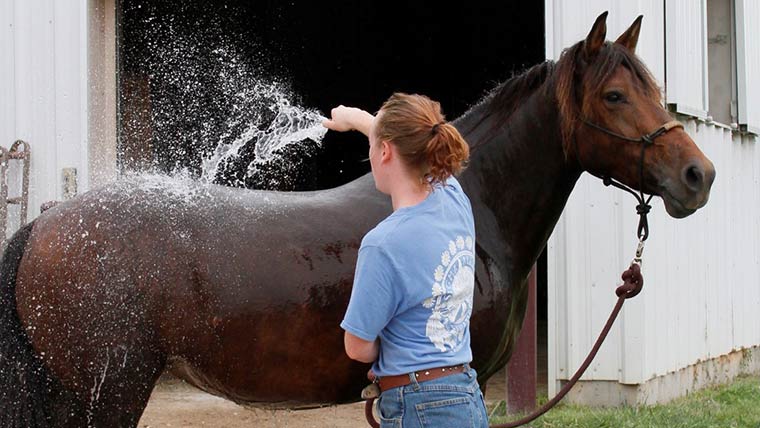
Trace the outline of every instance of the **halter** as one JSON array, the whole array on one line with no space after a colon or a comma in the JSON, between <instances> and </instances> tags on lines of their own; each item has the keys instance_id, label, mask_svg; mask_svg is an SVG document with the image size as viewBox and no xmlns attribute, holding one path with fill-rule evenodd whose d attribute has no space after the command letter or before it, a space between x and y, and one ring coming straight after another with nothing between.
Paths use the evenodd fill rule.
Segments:
<instances>
[{"instance_id":1,"label":"halter","mask_svg":"<svg viewBox=\"0 0 760 428\"><path fill-rule=\"evenodd\" d=\"M641 154L639 162L639 189L638 193L629 187L613 179L608 175L601 177L605 186L613 186L632 194L637 200L639 204L635 207L640 218L637 230L637 235L639 239L639 247L636 258L640 263L641 253L643 250L643 242L649 237L649 231L647 215L651 209L649 203L654 195L651 195L646 199L643 191L644 177L643 178L644 170L645 148L653 144L655 139L660 136L677 127L683 128L682 124L675 120L670 121L664 124L654 131L637 138L632 138L615 132L589 121L585 118L581 118L582 123L592 128L619 139L630 142L641 143ZM577 145L577 139L575 139L576 156L580 164L580 158Z\"/></svg>"}]
</instances>

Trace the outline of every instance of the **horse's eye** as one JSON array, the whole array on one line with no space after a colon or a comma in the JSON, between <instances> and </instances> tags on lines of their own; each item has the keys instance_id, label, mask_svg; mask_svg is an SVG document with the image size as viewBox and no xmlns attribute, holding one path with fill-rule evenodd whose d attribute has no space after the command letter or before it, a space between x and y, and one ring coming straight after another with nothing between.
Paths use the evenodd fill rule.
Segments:
<instances>
[{"instance_id":1,"label":"horse's eye","mask_svg":"<svg viewBox=\"0 0 760 428\"><path fill-rule=\"evenodd\" d=\"M607 102L614 103L620 103L624 101L624 96L620 92L614 91L612 91L605 94L604 97Z\"/></svg>"}]
</instances>

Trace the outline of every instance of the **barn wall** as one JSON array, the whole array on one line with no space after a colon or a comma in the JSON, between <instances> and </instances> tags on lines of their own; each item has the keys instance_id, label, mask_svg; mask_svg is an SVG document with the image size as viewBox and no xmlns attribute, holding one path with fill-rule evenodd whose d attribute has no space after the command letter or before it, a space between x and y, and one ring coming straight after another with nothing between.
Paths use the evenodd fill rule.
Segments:
<instances>
[{"instance_id":1,"label":"barn wall","mask_svg":"<svg viewBox=\"0 0 760 428\"><path fill-rule=\"evenodd\" d=\"M81 193L90 187L91 177L100 184L115 176L115 117L114 0L1 0L0 5L0 123L0 145L7 148L18 138L30 143L32 154L30 178L29 220L38 214L42 202L64 199L64 169L76 168L77 191ZM10 196L20 195L20 165L12 161L9 173ZM19 227L18 208L10 207L9 234Z\"/></svg>"},{"instance_id":2,"label":"barn wall","mask_svg":"<svg viewBox=\"0 0 760 428\"><path fill-rule=\"evenodd\" d=\"M760 273L760 249L755 239L760 233L760 225L751 215L760 205L757 189L760 172L760 155L755 134L741 133L725 125L707 122L696 112L692 115L677 115L698 146L715 164L717 176L708 205L690 217L679 220L669 218L659 198L655 198L650 219L651 234L644 253L645 292L628 302L599 355L584 377L586 393L575 394L576 401L594 404L638 403L667 400L690 389L685 386L671 388L688 377L676 374L709 362L732 355L743 349L756 349L760 344L760 290L756 279ZM614 290L635 252L637 219L634 199L624 192L604 187L601 181L586 174L580 179L548 244L549 370L550 396L570 377L586 356L616 300ZM557 59L559 46L567 46L585 35L599 11L610 9L608 38L613 39L639 14L645 14L641 47L637 50L658 79L666 78L674 62L684 61L678 50L698 45L686 31L680 40L668 33L663 1L629 2L584 2L549 0L546 7L554 25L547 26L548 56ZM670 102L699 107L707 102L702 78L696 78L665 98ZM683 45L678 49L668 49L672 43ZM685 93L694 98L678 98ZM683 23L689 29L697 24Z\"/></svg>"},{"instance_id":3,"label":"barn wall","mask_svg":"<svg viewBox=\"0 0 760 428\"><path fill-rule=\"evenodd\" d=\"M0 27L3 33L0 39L0 133L0 145L8 147L17 139L23 139L31 145L32 155L30 182L30 215L38 214L40 203L51 200L60 200L63 196L63 168L77 168L80 186L87 187L87 96L86 17L86 0L5 0L0 3ZM19 168L10 168L11 195L17 195ZM13 210L9 233L18 227L17 210Z\"/></svg>"}]
</instances>

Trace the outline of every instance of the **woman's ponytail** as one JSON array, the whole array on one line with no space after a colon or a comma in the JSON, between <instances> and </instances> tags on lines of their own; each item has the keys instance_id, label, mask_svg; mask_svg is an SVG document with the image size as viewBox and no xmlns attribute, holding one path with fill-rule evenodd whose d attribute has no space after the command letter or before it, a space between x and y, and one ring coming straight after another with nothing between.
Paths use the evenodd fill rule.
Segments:
<instances>
[{"instance_id":1,"label":"woman's ponytail","mask_svg":"<svg viewBox=\"0 0 760 428\"><path fill-rule=\"evenodd\" d=\"M446 178L452 175L458 175L466 165L469 155L469 147L457 129L452 125L445 122L434 124L431 133L433 134L425 149L425 153L427 158L428 169L426 176L432 184L445 182Z\"/></svg>"},{"instance_id":2,"label":"woman's ponytail","mask_svg":"<svg viewBox=\"0 0 760 428\"><path fill-rule=\"evenodd\" d=\"M440 108L440 104L423 95L395 93L381 107L376 126L376 131L379 141L389 141L395 145L404 161L407 165L420 173L420 178L425 179L432 185L444 182L449 176L459 174L466 165L469 155L469 146L456 128L445 120Z\"/></svg>"}]
</instances>

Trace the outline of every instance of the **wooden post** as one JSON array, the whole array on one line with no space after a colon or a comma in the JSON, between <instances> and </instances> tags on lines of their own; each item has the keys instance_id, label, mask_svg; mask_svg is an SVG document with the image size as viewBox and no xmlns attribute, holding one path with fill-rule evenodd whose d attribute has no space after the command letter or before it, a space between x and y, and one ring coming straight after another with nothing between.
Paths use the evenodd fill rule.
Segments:
<instances>
[{"instance_id":1,"label":"wooden post","mask_svg":"<svg viewBox=\"0 0 760 428\"><path fill-rule=\"evenodd\" d=\"M534 265L528 279L528 293L527 306L522 328L517 340L514 351L507 365L507 409L510 414L515 413L529 412L535 409L536 405L537 373L537 334L536 321L537 317L536 310L536 265Z\"/></svg>"}]
</instances>

